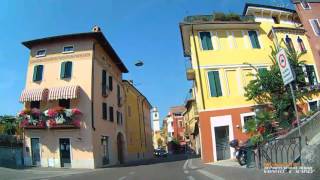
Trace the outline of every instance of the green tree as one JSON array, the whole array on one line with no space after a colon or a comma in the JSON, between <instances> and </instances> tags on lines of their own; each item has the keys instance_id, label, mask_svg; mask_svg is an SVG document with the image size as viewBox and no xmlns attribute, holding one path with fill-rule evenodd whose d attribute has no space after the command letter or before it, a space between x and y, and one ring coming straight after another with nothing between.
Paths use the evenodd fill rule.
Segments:
<instances>
[{"instance_id":1,"label":"green tree","mask_svg":"<svg viewBox=\"0 0 320 180\"><path fill-rule=\"evenodd\" d=\"M10 135L14 135L18 132L20 132L19 123L20 122L16 117L12 116L4 115L6 116L0 116L0 124L2 127L4 135L5 134Z\"/></svg>"},{"instance_id":2,"label":"green tree","mask_svg":"<svg viewBox=\"0 0 320 180\"><path fill-rule=\"evenodd\" d=\"M295 118L295 112L293 104L292 97L289 86L284 86L280 70L277 63L276 56L280 49L274 46L270 46L272 51L270 57L272 64L269 70L259 70L252 66L257 73L250 75L255 77L245 88L245 96L247 100L251 100L255 101L259 105L263 106L257 106L259 113L257 113L257 119L247 123L247 128L249 132L253 135L258 133L264 138L268 138L270 133L272 133L271 124L274 122L278 122L280 126L287 129ZM295 90L294 92L297 102L301 101L308 97L310 93L300 90L301 87L305 87L306 85L304 73L301 66L305 65L305 62L299 60L303 53L297 53L292 47L287 46L284 48L287 55L290 65L296 76L296 79L293 84ZM257 132L260 128L261 132ZM262 126L265 129L261 130Z\"/></svg>"}]
</instances>

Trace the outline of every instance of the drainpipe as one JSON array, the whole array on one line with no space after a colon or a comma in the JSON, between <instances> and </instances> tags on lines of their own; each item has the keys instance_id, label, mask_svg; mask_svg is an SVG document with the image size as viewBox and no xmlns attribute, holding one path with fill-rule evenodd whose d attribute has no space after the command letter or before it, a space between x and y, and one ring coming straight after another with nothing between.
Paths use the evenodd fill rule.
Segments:
<instances>
[{"instance_id":1,"label":"drainpipe","mask_svg":"<svg viewBox=\"0 0 320 180\"><path fill-rule=\"evenodd\" d=\"M94 41L93 45L93 49L92 53L93 51L92 60L92 67L91 82L91 122L92 128L95 132L94 116L94 70L95 54L95 44L96 44Z\"/></svg>"},{"instance_id":2,"label":"drainpipe","mask_svg":"<svg viewBox=\"0 0 320 180\"><path fill-rule=\"evenodd\" d=\"M191 24L192 30L193 41L195 50L196 59L198 71L197 70L198 74L200 83L200 88L202 101L202 105L203 109L206 109L203 90L202 78L200 70L200 66L198 54L198 50L197 49L195 36L194 32L194 28L193 24Z\"/></svg>"}]
</instances>

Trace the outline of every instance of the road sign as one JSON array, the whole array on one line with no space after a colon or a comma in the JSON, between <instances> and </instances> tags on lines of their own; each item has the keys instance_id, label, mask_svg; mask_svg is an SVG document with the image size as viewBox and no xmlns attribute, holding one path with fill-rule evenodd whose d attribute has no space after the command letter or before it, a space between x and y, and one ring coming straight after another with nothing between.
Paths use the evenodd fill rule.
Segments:
<instances>
[{"instance_id":1,"label":"road sign","mask_svg":"<svg viewBox=\"0 0 320 180\"><path fill-rule=\"evenodd\" d=\"M286 85L292 82L295 78L293 73L289 62L284 49L282 49L277 53L276 57L281 73L284 84L285 85Z\"/></svg>"}]
</instances>

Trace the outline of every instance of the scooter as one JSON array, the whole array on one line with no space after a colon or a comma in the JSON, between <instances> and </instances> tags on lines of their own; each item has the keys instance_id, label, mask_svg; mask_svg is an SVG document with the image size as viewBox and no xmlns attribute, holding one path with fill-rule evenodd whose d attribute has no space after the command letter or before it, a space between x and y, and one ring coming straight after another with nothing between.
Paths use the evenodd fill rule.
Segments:
<instances>
[{"instance_id":1,"label":"scooter","mask_svg":"<svg viewBox=\"0 0 320 180\"><path fill-rule=\"evenodd\" d=\"M230 141L229 145L233 148L235 149L235 151L236 159L237 159L239 164L242 166L247 164L247 152L246 145L241 145L240 147L239 142L239 140L235 139L231 141Z\"/></svg>"}]
</instances>

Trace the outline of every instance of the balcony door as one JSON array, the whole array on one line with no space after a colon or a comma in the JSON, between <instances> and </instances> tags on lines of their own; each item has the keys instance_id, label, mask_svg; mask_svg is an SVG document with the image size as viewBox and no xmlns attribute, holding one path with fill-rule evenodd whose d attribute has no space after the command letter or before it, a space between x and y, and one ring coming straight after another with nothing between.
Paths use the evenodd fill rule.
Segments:
<instances>
[{"instance_id":1,"label":"balcony door","mask_svg":"<svg viewBox=\"0 0 320 180\"><path fill-rule=\"evenodd\" d=\"M71 167L71 152L70 139L68 138L62 138L60 139L59 140L60 159L60 163L61 167Z\"/></svg>"}]
</instances>

